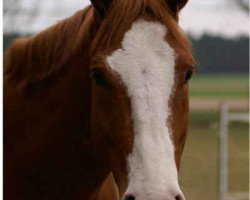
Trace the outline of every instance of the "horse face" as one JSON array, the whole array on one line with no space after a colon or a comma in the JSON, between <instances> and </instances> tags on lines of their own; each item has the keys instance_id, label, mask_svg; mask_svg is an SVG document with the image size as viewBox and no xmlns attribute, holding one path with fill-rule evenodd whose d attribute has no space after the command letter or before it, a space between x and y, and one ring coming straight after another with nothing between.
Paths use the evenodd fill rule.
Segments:
<instances>
[{"instance_id":1,"label":"horse face","mask_svg":"<svg viewBox=\"0 0 250 200\"><path fill-rule=\"evenodd\" d=\"M120 195L125 200L129 199L144 200L164 200L185 199L178 185L178 172L181 156L186 138L187 133L188 115L188 88L187 81L191 77L193 69L185 57L186 52L177 44L172 33L168 30L166 26L155 20L150 20L146 17L135 20L131 26L124 34L119 45L115 45L114 50L110 51L100 50L100 56L94 60L92 70L95 80L93 84L92 95L92 101L96 107L92 107L92 119L96 125L91 127L99 134L96 140L105 145L99 145L99 147L103 146L102 152L106 152L112 172L118 185Z\"/></svg>"},{"instance_id":2,"label":"horse face","mask_svg":"<svg viewBox=\"0 0 250 200\"><path fill-rule=\"evenodd\" d=\"M188 117L188 89L187 82L190 77L192 72L190 68L182 64L175 49L170 46L171 41L171 37L168 37L168 30L164 26L157 22L152 22L141 19L133 23L131 29L126 32L122 41L121 47L102 59L96 59L102 64L94 64L92 70L95 81L93 85L94 116L95 124L94 129L98 129L98 133L102 135L102 141L105 141L108 152L112 170L121 192L125 191L125 197L133 196L137 199L184 199L178 184L178 171L181 155L186 138Z\"/></svg>"}]
</instances>

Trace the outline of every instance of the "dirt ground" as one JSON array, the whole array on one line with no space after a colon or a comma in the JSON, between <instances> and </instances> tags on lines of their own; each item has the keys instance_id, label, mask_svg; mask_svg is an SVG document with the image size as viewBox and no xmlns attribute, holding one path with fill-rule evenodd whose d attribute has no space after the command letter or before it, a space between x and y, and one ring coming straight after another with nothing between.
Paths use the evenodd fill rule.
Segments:
<instances>
[{"instance_id":1,"label":"dirt ground","mask_svg":"<svg viewBox=\"0 0 250 200\"><path fill-rule=\"evenodd\" d=\"M232 110L249 110L249 100L245 98L240 98L232 99L222 100L215 98L190 98L190 110L195 111L208 111L206 110L214 111L218 110L221 103L223 102L227 103L229 108Z\"/></svg>"}]
</instances>

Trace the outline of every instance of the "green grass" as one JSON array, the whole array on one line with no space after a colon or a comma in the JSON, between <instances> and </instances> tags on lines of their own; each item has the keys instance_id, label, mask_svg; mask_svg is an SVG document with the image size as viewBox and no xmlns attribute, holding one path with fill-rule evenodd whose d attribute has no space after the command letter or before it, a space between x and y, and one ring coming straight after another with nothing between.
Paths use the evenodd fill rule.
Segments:
<instances>
[{"instance_id":1,"label":"green grass","mask_svg":"<svg viewBox=\"0 0 250 200\"><path fill-rule=\"evenodd\" d=\"M197 90L199 89L190 92L191 97L211 97L216 96L217 98L234 97L247 97L248 95L248 91L243 89L242 90L238 90L238 89L233 90L229 88L228 89L224 88L221 88L217 90L207 90L209 89L203 90Z\"/></svg>"},{"instance_id":2,"label":"green grass","mask_svg":"<svg viewBox=\"0 0 250 200\"><path fill-rule=\"evenodd\" d=\"M249 174L248 175L249 154L248 147L249 143L248 138L248 129L247 125L245 125L238 123L239 124L235 123L230 126L229 146L229 175L230 173L229 180L229 190L232 191L244 191L248 190L249 186L249 178L248 180Z\"/></svg>"},{"instance_id":3,"label":"green grass","mask_svg":"<svg viewBox=\"0 0 250 200\"><path fill-rule=\"evenodd\" d=\"M190 113L190 124L189 133L182 160L182 164L180 176L180 183L187 199L194 200L216 200L217 198L218 181L217 177L218 173L218 125L217 123L219 118L218 113L212 112L209 113L195 112ZM229 191L248 191L249 186L248 181L249 174L248 169L249 153L248 155L249 139L248 133L249 125L242 123L231 123L229 130Z\"/></svg>"},{"instance_id":4,"label":"green grass","mask_svg":"<svg viewBox=\"0 0 250 200\"><path fill-rule=\"evenodd\" d=\"M213 74L207 75L202 75L196 74L190 82L190 97L206 97L227 98L238 98L236 97L243 98L247 98L248 96L248 87L249 83L248 76L247 74L241 74L231 75L225 74L211 75Z\"/></svg>"},{"instance_id":5,"label":"green grass","mask_svg":"<svg viewBox=\"0 0 250 200\"><path fill-rule=\"evenodd\" d=\"M248 74L195 74L191 82L209 82L207 83L215 82L219 83L232 82L248 83Z\"/></svg>"}]
</instances>

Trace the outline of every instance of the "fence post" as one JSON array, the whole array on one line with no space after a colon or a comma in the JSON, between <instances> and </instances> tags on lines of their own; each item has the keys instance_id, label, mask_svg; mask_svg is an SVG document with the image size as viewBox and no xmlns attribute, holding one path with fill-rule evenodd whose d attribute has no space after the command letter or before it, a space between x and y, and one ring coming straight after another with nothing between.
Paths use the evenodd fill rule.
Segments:
<instances>
[{"instance_id":1,"label":"fence post","mask_svg":"<svg viewBox=\"0 0 250 200\"><path fill-rule=\"evenodd\" d=\"M228 138L228 107L226 103L222 103L220 106L220 121L219 144L219 170L218 168L219 174L219 195L218 193L219 200L225 200L227 199L228 181L228 176L227 178L228 172L227 166L228 158L227 148Z\"/></svg>"}]
</instances>

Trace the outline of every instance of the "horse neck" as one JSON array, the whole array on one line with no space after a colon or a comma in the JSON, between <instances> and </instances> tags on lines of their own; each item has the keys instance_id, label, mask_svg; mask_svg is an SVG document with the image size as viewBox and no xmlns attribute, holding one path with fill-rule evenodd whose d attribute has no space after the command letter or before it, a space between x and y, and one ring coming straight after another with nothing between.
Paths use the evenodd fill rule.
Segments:
<instances>
[{"instance_id":1,"label":"horse neck","mask_svg":"<svg viewBox=\"0 0 250 200\"><path fill-rule=\"evenodd\" d=\"M83 15L79 13L74 16L43 32L35 36L29 38L18 40L11 46L5 55L5 96L9 111L5 109L5 113L13 113L18 106L28 108L28 115L40 115L38 124L47 125L53 130L53 135L61 140L49 141L53 144L43 149L42 154L38 149L34 149L34 142L39 143L41 147L45 147L33 136L32 132L42 136L44 140L49 139L48 131L42 127L29 127L29 133L23 133L24 128L22 123L15 127L10 124L10 128L6 128L8 137L14 137L17 132L21 135L26 134L30 137L30 141L25 141L23 146L15 146L21 151L29 148L34 150L29 157L31 165L27 164L27 168L25 172L21 169L17 171L10 169L9 174L20 174L21 177L40 169L42 166L33 166L33 160L39 159L49 173L43 172L44 179L49 186L51 182L58 186L55 190L60 190L59 185L56 181L61 181L60 177L64 177L68 172L61 168L61 164L68 162L73 170L67 183L69 186L73 185L77 190L73 199L88 199L104 181L109 172L107 165L103 164L99 156L93 153L94 148L91 144L90 117L91 91L91 85L89 76L90 56L90 46L96 31L94 20L91 14L86 14L87 19L82 20ZM25 187L24 179L16 180L16 177L11 177L15 183L16 189ZM10 119L5 118L7 123L20 120L18 116L10 116ZM59 180L51 180L48 174L56 174ZM51 169L48 163L44 158L51 158L51 163L55 168ZM52 41L55 41L56 36L60 36L58 43L48 44ZM38 191L30 191L30 196L36 195ZM13 191L5 192L6 200L9 193L18 193ZM54 154L62 156L54 160ZM18 163L23 163L23 159L15 161ZM53 145L54 143L57 146L56 153ZM35 101L35 99L42 99L43 101ZM16 104L21 101L24 105ZM49 105L52 110L47 110ZM13 161L8 161L8 156L5 163ZM19 89L23 93L21 96ZM28 119L33 122L33 118ZM27 121L26 124L32 124ZM72 28L73 24L77 24ZM50 150L55 153L50 153Z\"/></svg>"},{"instance_id":2,"label":"horse neck","mask_svg":"<svg viewBox=\"0 0 250 200\"><path fill-rule=\"evenodd\" d=\"M98 25L101 21L94 21L96 20L93 14L93 9L90 9L90 17L86 16L86 22L78 33L76 39L74 49L74 55L71 60L74 60L75 68L73 77L73 81L80 82L86 80L82 88L82 93L86 101L84 101L85 113L86 118L84 123L86 123L86 127L84 127L84 131L82 140L83 152L84 152L82 158L83 162L82 169L85 172L82 178L83 188L79 194L79 199L95 199L95 198L99 199L107 189L105 187L112 187L112 195L117 194L113 191L114 187L114 181L110 177L110 168L108 163L108 159L102 154L104 151L100 152L98 149L96 152L96 147L92 144L91 137L90 123L91 107L91 80L89 74L89 70L91 63L91 46L98 30ZM82 34L85 37L81 37Z\"/></svg>"},{"instance_id":3,"label":"horse neck","mask_svg":"<svg viewBox=\"0 0 250 200\"><path fill-rule=\"evenodd\" d=\"M77 92L83 95L83 106L85 110L84 116L80 117L81 119L84 118L84 122L79 120L79 123L85 123L82 140L82 170L84 173L82 179L83 187L79 194L79 199L87 199L94 198L95 195L98 195L103 191L99 189L103 187L104 182L110 171L110 169L107 163L107 158L99 152L96 152L95 146L92 144L91 137L90 123L91 107L91 80L89 74L89 70L91 63L91 57L90 59L91 51L91 45L98 29L97 24L100 22L95 22L92 14L93 10L91 8L90 13L91 17L86 16L86 23L81 28L77 34L75 43L72 48L74 53L71 59L72 63L72 69L74 69L72 73L72 82L75 82L75 84L82 83L82 87L78 87L79 89L82 88ZM85 37L81 37L82 34ZM78 86L75 85L74 88Z\"/></svg>"}]
</instances>

